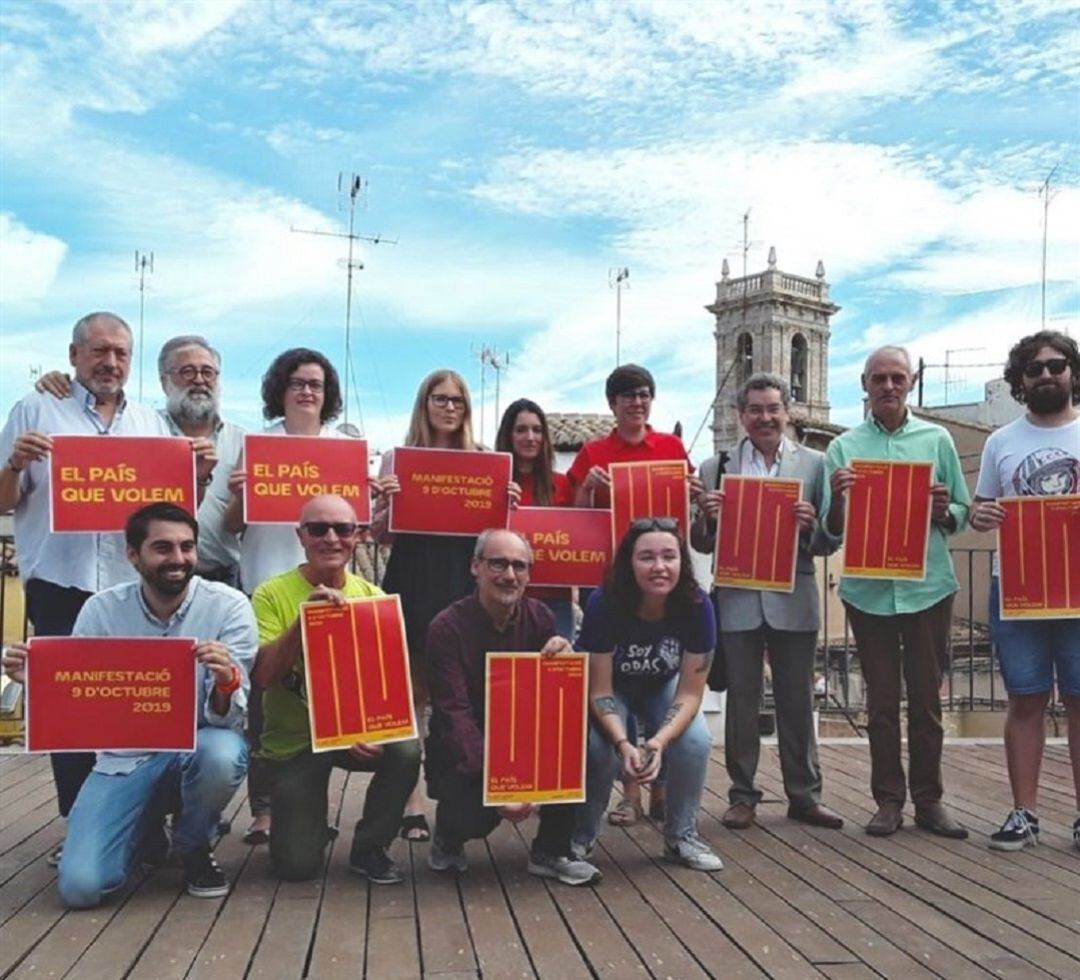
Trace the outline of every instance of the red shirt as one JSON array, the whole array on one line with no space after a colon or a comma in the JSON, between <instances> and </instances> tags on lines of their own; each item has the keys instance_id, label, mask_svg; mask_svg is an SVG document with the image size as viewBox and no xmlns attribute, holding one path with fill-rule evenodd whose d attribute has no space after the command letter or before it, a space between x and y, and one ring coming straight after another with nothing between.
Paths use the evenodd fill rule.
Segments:
<instances>
[{"instance_id":1,"label":"red shirt","mask_svg":"<svg viewBox=\"0 0 1080 980\"><path fill-rule=\"evenodd\" d=\"M689 463L689 457L680 438L672 434L655 432L650 426L646 426L646 436L641 442L632 445L620 437L616 428L606 437L586 443L579 452L567 474L572 494L583 484L592 466L600 466L606 469L610 463L648 461L685 460ZM596 488L591 506L601 508L610 506L610 494L606 488Z\"/></svg>"},{"instance_id":2,"label":"red shirt","mask_svg":"<svg viewBox=\"0 0 1080 980\"><path fill-rule=\"evenodd\" d=\"M571 506L573 501L573 492L570 487L567 476L560 473L553 473L554 494L552 500L544 506L565 507ZM532 473L522 473L516 478L522 492L520 506L536 506L534 480Z\"/></svg>"}]
</instances>

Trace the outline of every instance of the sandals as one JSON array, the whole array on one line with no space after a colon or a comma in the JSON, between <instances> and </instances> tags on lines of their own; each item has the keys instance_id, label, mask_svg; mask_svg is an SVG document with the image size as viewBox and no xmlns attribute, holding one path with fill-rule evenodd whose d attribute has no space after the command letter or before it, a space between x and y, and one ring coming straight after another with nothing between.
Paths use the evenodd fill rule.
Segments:
<instances>
[{"instance_id":1,"label":"sandals","mask_svg":"<svg viewBox=\"0 0 1080 980\"><path fill-rule=\"evenodd\" d=\"M408 814L404 815L401 822L400 837L411 843L417 843L429 841L431 837L430 829L426 817L422 812L418 814Z\"/></svg>"},{"instance_id":2,"label":"sandals","mask_svg":"<svg viewBox=\"0 0 1080 980\"><path fill-rule=\"evenodd\" d=\"M270 832L269 828L265 828L255 827L260 818L256 817L246 831L241 839L244 845L252 846L256 846L268 844Z\"/></svg>"},{"instance_id":3,"label":"sandals","mask_svg":"<svg viewBox=\"0 0 1080 980\"><path fill-rule=\"evenodd\" d=\"M632 826L643 818L644 814L640 803L623 796L620 801L607 815L608 822L612 825L622 827Z\"/></svg>"}]
</instances>

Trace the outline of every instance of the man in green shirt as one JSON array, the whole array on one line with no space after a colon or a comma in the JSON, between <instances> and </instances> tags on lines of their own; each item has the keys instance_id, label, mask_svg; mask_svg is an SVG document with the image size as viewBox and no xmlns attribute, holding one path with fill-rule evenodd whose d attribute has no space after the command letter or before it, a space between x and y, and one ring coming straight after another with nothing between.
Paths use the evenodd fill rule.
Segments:
<instances>
[{"instance_id":1,"label":"man in green shirt","mask_svg":"<svg viewBox=\"0 0 1080 980\"><path fill-rule=\"evenodd\" d=\"M353 833L349 869L379 884L401 883L404 876L385 851L400 825L405 802L419 775L420 749L417 739L380 745L355 744L346 750L312 753L305 686L299 608L304 601L331 601L340 605L348 599L383 594L379 588L347 570L359 528L353 507L341 497L329 495L313 498L303 507L297 532L307 560L295 569L261 583L252 596L260 643L252 678L264 691L264 727L260 749L271 768L273 828L270 837L270 855L275 875L286 880L310 880L319 874L327 841L327 790L331 771L335 766L352 771L375 771L365 798L364 812Z\"/></svg>"},{"instance_id":2,"label":"man in green shirt","mask_svg":"<svg viewBox=\"0 0 1080 980\"><path fill-rule=\"evenodd\" d=\"M900 716L901 674L907 691L909 781L917 825L941 836L963 839L968 832L953 820L942 803L941 757L943 738L939 689L948 651L954 593L959 588L945 539L963 527L971 501L954 444L948 430L915 417L905 405L914 381L910 358L904 347L882 347L868 356L861 380L871 408L865 421L832 441L825 455L828 480L823 508L827 515L825 533L837 541L843 535L845 495L857 479L850 464L855 458L934 462L932 512L926 576L923 581L843 578L839 590L851 624L867 690L868 729L871 751L871 788L879 809L865 828L870 835L887 836L901 828L906 791L901 749Z\"/></svg>"}]
</instances>

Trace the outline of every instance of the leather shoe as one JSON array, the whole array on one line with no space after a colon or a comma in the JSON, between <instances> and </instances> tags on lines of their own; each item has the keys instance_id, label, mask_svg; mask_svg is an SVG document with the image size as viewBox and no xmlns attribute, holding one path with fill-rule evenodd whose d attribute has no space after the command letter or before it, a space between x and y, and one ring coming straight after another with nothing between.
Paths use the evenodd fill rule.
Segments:
<instances>
[{"instance_id":1,"label":"leather shoe","mask_svg":"<svg viewBox=\"0 0 1080 980\"><path fill-rule=\"evenodd\" d=\"M746 803L740 802L731 805L721 818L722 824L729 829L738 830L748 829L754 822L756 806Z\"/></svg>"},{"instance_id":2,"label":"leather shoe","mask_svg":"<svg viewBox=\"0 0 1080 980\"><path fill-rule=\"evenodd\" d=\"M948 838L960 840L968 838L968 831L953 819L944 805L940 801L916 806L915 812L915 822L917 826L931 833Z\"/></svg>"},{"instance_id":3,"label":"leather shoe","mask_svg":"<svg viewBox=\"0 0 1080 980\"><path fill-rule=\"evenodd\" d=\"M814 826L830 829L840 829L843 825L843 819L838 815L820 803L816 803L807 808L800 808L790 805L788 809L788 819Z\"/></svg>"},{"instance_id":4,"label":"leather shoe","mask_svg":"<svg viewBox=\"0 0 1080 980\"><path fill-rule=\"evenodd\" d=\"M880 806L878 810L864 828L868 835L881 837L888 836L896 832L903 826L902 805L895 802L886 802Z\"/></svg>"}]
</instances>

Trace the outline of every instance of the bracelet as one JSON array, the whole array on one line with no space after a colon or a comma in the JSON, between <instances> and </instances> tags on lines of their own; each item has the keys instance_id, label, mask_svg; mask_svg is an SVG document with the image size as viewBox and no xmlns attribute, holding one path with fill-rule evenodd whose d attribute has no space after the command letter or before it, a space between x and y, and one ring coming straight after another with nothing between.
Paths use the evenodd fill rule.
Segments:
<instances>
[{"instance_id":1,"label":"bracelet","mask_svg":"<svg viewBox=\"0 0 1080 980\"><path fill-rule=\"evenodd\" d=\"M241 677L240 672L234 664L232 667L232 673L230 681L225 684L218 682L215 686L217 691L223 695L230 695L241 687Z\"/></svg>"}]
</instances>

